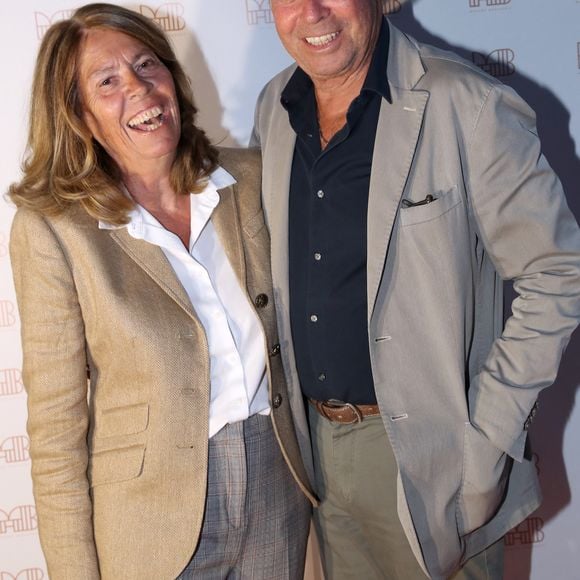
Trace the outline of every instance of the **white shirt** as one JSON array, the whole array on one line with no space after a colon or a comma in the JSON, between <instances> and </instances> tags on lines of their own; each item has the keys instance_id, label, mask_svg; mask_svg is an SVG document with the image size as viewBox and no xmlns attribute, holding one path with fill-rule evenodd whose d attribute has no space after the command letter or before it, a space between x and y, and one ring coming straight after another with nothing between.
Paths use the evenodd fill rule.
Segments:
<instances>
[{"instance_id":1,"label":"white shirt","mask_svg":"<svg viewBox=\"0 0 580 580\"><path fill-rule=\"evenodd\" d=\"M130 214L130 222L125 226L132 237L146 241L161 248L187 293L199 319L205 330L210 356L210 391L209 438L227 424L243 420L256 413L269 414L268 385L266 371L265 337L260 321L237 278L210 218L219 201L219 194L217 190L235 184L235 179L221 167L211 174L207 187L201 193L190 195L191 223L189 251L185 247L179 237L162 226L159 221L139 204ZM100 229L111 229L117 227L100 221Z\"/></svg>"}]
</instances>

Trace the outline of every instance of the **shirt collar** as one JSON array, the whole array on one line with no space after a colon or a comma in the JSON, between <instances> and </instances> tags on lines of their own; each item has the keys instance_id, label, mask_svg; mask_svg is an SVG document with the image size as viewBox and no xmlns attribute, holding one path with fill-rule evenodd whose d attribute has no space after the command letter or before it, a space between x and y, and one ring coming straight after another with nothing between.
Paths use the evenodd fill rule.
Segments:
<instances>
[{"instance_id":1,"label":"shirt collar","mask_svg":"<svg viewBox=\"0 0 580 580\"><path fill-rule=\"evenodd\" d=\"M379 36L373 55L367 76L364 83L362 91L369 90L377 93L390 102L390 92L388 82L387 68L389 48L389 28L386 19L382 18Z\"/></svg>"},{"instance_id":2,"label":"shirt collar","mask_svg":"<svg viewBox=\"0 0 580 580\"><path fill-rule=\"evenodd\" d=\"M206 187L200 193L190 196L192 220L192 239L196 239L212 212L219 202L219 195L218 190L232 185L236 183L236 179L224 169L218 166L212 173L209 178ZM163 227L147 210L137 203L134 208L128 213L129 220L127 224L119 225L111 224L100 219L98 225L99 229L108 230L127 228L130 234L134 237L143 238L146 226ZM198 223L198 213L208 214L202 225ZM198 232L194 237L194 231Z\"/></svg>"}]
</instances>

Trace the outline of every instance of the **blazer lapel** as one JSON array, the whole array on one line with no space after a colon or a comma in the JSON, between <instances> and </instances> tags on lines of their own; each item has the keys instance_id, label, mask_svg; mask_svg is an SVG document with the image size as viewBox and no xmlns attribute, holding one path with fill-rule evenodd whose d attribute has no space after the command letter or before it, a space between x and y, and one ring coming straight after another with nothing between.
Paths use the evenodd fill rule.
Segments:
<instances>
[{"instance_id":1,"label":"blazer lapel","mask_svg":"<svg viewBox=\"0 0 580 580\"><path fill-rule=\"evenodd\" d=\"M421 127L424 111L428 98L427 93L411 93L395 96L393 91L393 105L383 100L381 108L373 157L369 193L367 228L367 285L368 321L370 321L382 275L393 225L411 166ZM395 141L396 134L397 149L393 150L392 145Z\"/></svg>"},{"instance_id":2,"label":"blazer lapel","mask_svg":"<svg viewBox=\"0 0 580 580\"><path fill-rule=\"evenodd\" d=\"M263 149L263 166L265 170L263 176L263 199L265 216L268 228L271 233L271 254L272 276L276 283L277 300L287 307L280 310L287 315L289 303L289 286L288 211L290 179L296 135L290 126L287 113L280 107L273 119L273 126L269 133L276 136L269 146Z\"/></svg>"},{"instance_id":3,"label":"blazer lapel","mask_svg":"<svg viewBox=\"0 0 580 580\"><path fill-rule=\"evenodd\" d=\"M193 318L197 320L197 316L186 292L161 249L157 246L132 237L125 228L110 230L111 237L135 263L139 266L176 302ZM212 214L211 220L220 238L229 261L232 266L241 285L245 288L245 263L239 223L232 186L218 190L220 195L220 201Z\"/></svg>"},{"instance_id":4,"label":"blazer lapel","mask_svg":"<svg viewBox=\"0 0 580 580\"><path fill-rule=\"evenodd\" d=\"M413 89L425 72L416 49L409 39L390 24L390 41L387 74L392 102L383 99L380 111L373 155L369 194L367 226L367 317L370 322L383 272L393 226L412 164L422 125L425 108L429 98L428 92ZM392 146L396 142L396 151Z\"/></svg>"},{"instance_id":5,"label":"blazer lapel","mask_svg":"<svg viewBox=\"0 0 580 580\"><path fill-rule=\"evenodd\" d=\"M124 227L110 231L111 237L135 263L139 266L180 306L193 318L197 321L197 317L188 296L160 247L132 237Z\"/></svg>"},{"instance_id":6,"label":"blazer lapel","mask_svg":"<svg viewBox=\"0 0 580 580\"><path fill-rule=\"evenodd\" d=\"M210 217L223 246L227 257L243 289L246 287L246 274L242 238L235 197L234 196L234 185L218 190L221 199Z\"/></svg>"}]
</instances>

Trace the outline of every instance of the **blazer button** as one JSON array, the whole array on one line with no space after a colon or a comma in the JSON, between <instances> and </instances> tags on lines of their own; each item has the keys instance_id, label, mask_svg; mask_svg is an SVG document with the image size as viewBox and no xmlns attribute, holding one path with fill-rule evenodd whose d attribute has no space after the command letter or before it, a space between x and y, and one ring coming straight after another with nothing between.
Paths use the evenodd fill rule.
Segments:
<instances>
[{"instance_id":1,"label":"blazer button","mask_svg":"<svg viewBox=\"0 0 580 580\"><path fill-rule=\"evenodd\" d=\"M266 307L269 301L268 297L266 294L262 293L256 296L255 301L255 306L258 308L262 308Z\"/></svg>"},{"instance_id":2,"label":"blazer button","mask_svg":"<svg viewBox=\"0 0 580 580\"><path fill-rule=\"evenodd\" d=\"M279 343L277 343L273 345L269 353L269 356L272 357L278 356L280 353L281 348Z\"/></svg>"},{"instance_id":3,"label":"blazer button","mask_svg":"<svg viewBox=\"0 0 580 580\"><path fill-rule=\"evenodd\" d=\"M280 407L282 403L283 399L281 395L280 394L276 394L273 398L272 403L273 407L276 409Z\"/></svg>"}]
</instances>

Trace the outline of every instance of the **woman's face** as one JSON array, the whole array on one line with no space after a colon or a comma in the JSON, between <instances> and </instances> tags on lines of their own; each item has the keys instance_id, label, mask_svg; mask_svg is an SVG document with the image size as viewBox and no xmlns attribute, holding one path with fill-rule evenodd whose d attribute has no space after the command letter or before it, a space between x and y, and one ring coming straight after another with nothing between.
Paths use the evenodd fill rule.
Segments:
<instances>
[{"instance_id":1,"label":"woman's face","mask_svg":"<svg viewBox=\"0 0 580 580\"><path fill-rule=\"evenodd\" d=\"M180 135L180 116L174 84L171 74L150 49L136 39L117 31L96 28L88 30L81 48L79 63L79 85L81 94L83 119L95 138L114 160L125 175L135 174L168 173L173 162Z\"/></svg>"}]
</instances>

